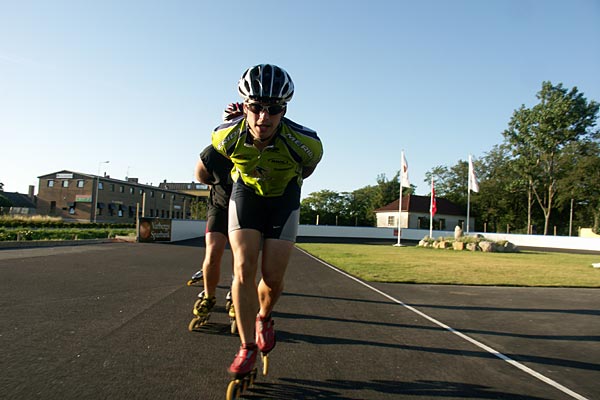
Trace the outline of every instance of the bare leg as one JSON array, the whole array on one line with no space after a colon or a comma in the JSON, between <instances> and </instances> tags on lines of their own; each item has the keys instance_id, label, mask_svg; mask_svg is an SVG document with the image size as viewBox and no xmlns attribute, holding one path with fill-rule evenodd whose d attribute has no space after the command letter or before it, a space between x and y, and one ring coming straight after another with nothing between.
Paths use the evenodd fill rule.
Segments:
<instances>
[{"instance_id":1,"label":"bare leg","mask_svg":"<svg viewBox=\"0 0 600 400\"><path fill-rule=\"evenodd\" d=\"M257 292L256 276L258 268L258 259L260 250L261 238L261 232L251 229L240 229L229 232L229 238L233 252L234 264L234 280L232 286L232 293L233 301L236 313L236 319L238 330L242 344L251 343L255 343L254 331L256 314L259 307Z\"/></svg>"},{"instance_id":2,"label":"bare leg","mask_svg":"<svg viewBox=\"0 0 600 400\"><path fill-rule=\"evenodd\" d=\"M205 237L206 249L205 257L203 263L204 289L207 296L214 296L216 292L216 288L220 279L220 270L221 262L227 241L227 237L219 232L207 232Z\"/></svg>"},{"instance_id":3,"label":"bare leg","mask_svg":"<svg viewBox=\"0 0 600 400\"><path fill-rule=\"evenodd\" d=\"M260 316L264 318L270 315L284 288L284 277L294 243L289 241L274 239L266 239L263 246L262 261L262 278L259 284L258 289L260 308Z\"/></svg>"}]
</instances>

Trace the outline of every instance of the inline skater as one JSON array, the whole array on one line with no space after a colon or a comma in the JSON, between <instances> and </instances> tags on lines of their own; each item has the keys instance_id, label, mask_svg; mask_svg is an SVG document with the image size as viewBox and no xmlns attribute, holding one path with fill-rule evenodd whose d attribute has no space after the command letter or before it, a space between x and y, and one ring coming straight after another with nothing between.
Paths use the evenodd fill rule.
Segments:
<instances>
[{"instance_id":1,"label":"inline skater","mask_svg":"<svg viewBox=\"0 0 600 400\"><path fill-rule=\"evenodd\" d=\"M241 345L237 354L228 370L233 379L240 379L252 374L258 349L265 355L272 350L276 342L271 313L283 290L284 276L296 238L299 219L300 198L302 181L312 174L322 156L322 144L316 132L285 118L288 103L294 94L294 85L288 73L277 65L261 64L252 67L245 71L238 83L238 91L243 99L243 115L221 125L212 134L212 143L216 150L231 160L234 166L232 172L233 186L229 208L229 239L234 261L234 280L232 286L232 293ZM262 243L261 267L262 277L257 286L256 280Z\"/></svg>"},{"instance_id":2,"label":"inline skater","mask_svg":"<svg viewBox=\"0 0 600 400\"><path fill-rule=\"evenodd\" d=\"M200 182L211 186L207 206L207 220L205 236L206 249L202 267L194 276L202 275L204 290L198 295L199 299L194 305L193 312L196 317L189 324L190 331L207 323L210 313L216 302L216 288L219 282L221 261L227 243L228 209L229 199L232 189L231 170L233 166L230 160L218 153L210 144L201 153L195 168L195 178ZM224 112L223 119L227 121L241 115L242 105L238 103L230 103ZM231 302L229 293L226 307L230 317L235 318L235 311L229 308ZM232 334L234 331L235 323L232 323Z\"/></svg>"}]
</instances>

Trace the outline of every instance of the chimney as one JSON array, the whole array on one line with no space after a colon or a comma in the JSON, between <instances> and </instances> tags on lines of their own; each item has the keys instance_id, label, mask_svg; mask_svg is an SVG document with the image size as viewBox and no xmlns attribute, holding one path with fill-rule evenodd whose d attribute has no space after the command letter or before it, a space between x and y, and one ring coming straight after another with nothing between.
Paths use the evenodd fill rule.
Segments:
<instances>
[{"instance_id":1,"label":"chimney","mask_svg":"<svg viewBox=\"0 0 600 400\"><path fill-rule=\"evenodd\" d=\"M34 185L29 185L28 197L32 200L34 199L34 195L35 187Z\"/></svg>"}]
</instances>

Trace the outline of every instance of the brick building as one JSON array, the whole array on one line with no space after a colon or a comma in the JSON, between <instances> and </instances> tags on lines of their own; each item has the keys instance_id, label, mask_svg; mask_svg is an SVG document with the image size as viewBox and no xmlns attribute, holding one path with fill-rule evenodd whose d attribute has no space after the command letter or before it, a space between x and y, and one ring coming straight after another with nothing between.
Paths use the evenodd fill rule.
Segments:
<instances>
[{"instance_id":1,"label":"brick building","mask_svg":"<svg viewBox=\"0 0 600 400\"><path fill-rule=\"evenodd\" d=\"M144 184L140 184L136 178L129 178L125 180L114 179L109 176L100 176L63 170L58 172L39 176L39 185L37 199L37 213L43 215L58 216L66 220L98 222L113 222L133 223L136 219L136 208L141 216L180 219L189 219L191 215L190 209L193 204L206 198L210 189L205 185L193 182L184 184L179 183L171 184L164 183L160 187ZM185 191L174 190L170 187L185 187Z\"/></svg>"}]
</instances>

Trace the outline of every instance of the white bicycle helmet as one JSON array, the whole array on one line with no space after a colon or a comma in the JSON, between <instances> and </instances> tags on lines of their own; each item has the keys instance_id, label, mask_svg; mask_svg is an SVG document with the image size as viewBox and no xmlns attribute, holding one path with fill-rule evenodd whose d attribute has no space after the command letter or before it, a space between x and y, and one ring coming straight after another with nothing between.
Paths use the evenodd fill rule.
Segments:
<instances>
[{"instance_id":1,"label":"white bicycle helmet","mask_svg":"<svg viewBox=\"0 0 600 400\"><path fill-rule=\"evenodd\" d=\"M280 103L287 103L291 100L294 93L294 86L291 78L285 70L277 66L270 64L260 64L246 70L239 81L238 86L238 90L241 97L246 101L250 99L259 100L274 101Z\"/></svg>"}]
</instances>

